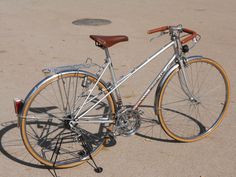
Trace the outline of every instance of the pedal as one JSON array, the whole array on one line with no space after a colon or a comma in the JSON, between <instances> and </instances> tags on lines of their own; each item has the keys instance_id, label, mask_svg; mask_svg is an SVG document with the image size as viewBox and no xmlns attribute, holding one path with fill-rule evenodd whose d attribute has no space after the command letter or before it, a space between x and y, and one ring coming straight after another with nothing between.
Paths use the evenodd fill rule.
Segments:
<instances>
[{"instance_id":1,"label":"pedal","mask_svg":"<svg viewBox=\"0 0 236 177\"><path fill-rule=\"evenodd\" d=\"M115 145L116 145L117 142L116 141L114 133L110 132L108 134L108 138L107 136L104 143L104 147L111 147Z\"/></svg>"}]
</instances>

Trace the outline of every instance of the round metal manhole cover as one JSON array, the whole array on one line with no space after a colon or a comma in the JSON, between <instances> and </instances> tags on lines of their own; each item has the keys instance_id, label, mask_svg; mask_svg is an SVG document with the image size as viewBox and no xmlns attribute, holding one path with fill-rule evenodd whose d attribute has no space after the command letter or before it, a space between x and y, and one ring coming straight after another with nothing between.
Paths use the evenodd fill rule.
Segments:
<instances>
[{"instance_id":1,"label":"round metal manhole cover","mask_svg":"<svg viewBox=\"0 0 236 177\"><path fill-rule=\"evenodd\" d=\"M105 19L96 19L86 18L82 18L84 19L79 19L72 22L74 25L83 26L96 26L107 25L113 23L109 20Z\"/></svg>"}]
</instances>

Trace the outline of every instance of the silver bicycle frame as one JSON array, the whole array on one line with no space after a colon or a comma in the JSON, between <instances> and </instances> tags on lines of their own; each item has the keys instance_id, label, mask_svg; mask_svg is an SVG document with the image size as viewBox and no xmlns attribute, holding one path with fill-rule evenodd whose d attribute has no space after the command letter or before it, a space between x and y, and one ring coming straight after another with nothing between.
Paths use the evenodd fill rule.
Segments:
<instances>
[{"instance_id":1,"label":"silver bicycle frame","mask_svg":"<svg viewBox=\"0 0 236 177\"><path fill-rule=\"evenodd\" d=\"M89 93L87 97L82 105L75 115L75 119L74 122L76 122L84 116L94 108L109 95L113 92L115 91L117 98L118 101L122 101L118 88L123 83L141 69L147 64L152 61L158 56L165 51L171 47L173 47L175 51L176 51L176 41L171 41L163 47L148 58L146 60L136 67L126 75L119 80L117 82L116 79L114 71L112 64L111 58L109 54L109 52L107 48L105 50L106 56L104 69L103 70L93 87L93 88L89 90ZM83 113L80 116L80 113L83 108L83 106L89 102L89 98L98 83L101 79L107 69L108 67L109 69L111 74L112 80L114 87L102 98L87 110ZM149 86L138 100L132 109L136 109L144 100L158 82L163 75L165 74L177 57L178 57L176 52L173 55L160 72L151 83ZM103 120L102 123L106 122L107 121ZM110 122L109 119L108 122Z\"/></svg>"}]
</instances>

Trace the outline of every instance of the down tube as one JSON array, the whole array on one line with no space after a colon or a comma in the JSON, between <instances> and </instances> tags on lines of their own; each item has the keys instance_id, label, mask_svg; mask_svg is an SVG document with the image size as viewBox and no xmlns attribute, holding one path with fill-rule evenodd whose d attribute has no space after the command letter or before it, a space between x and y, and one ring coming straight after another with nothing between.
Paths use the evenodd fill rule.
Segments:
<instances>
[{"instance_id":1,"label":"down tube","mask_svg":"<svg viewBox=\"0 0 236 177\"><path fill-rule=\"evenodd\" d=\"M144 67L144 66L150 62L163 52L173 45L174 45L175 42L173 41L167 44L162 48L155 53L150 57L147 59L141 64L137 67L135 68L129 73L120 80L117 83L116 87L115 87L112 89L102 98L81 115L79 117L78 113L75 117L75 120L77 120L84 116L85 115L95 107L109 95L115 90L123 83L129 78L133 75L139 70Z\"/></svg>"},{"instance_id":2,"label":"down tube","mask_svg":"<svg viewBox=\"0 0 236 177\"><path fill-rule=\"evenodd\" d=\"M171 63L175 60L176 56L176 54L174 54L166 64L164 67L159 73L156 77L151 83L148 87L144 92L140 98L134 106L133 108L134 110L138 108L138 106L142 103L152 90L159 81L163 75L164 74L165 74L168 69L171 65Z\"/></svg>"}]
</instances>

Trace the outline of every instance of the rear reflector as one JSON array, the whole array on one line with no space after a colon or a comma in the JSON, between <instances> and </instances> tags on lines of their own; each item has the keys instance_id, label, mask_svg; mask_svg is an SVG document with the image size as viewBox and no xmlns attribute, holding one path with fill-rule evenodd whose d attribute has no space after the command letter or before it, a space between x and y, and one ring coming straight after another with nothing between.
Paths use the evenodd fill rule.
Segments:
<instances>
[{"instance_id":1,"label":"rear reflector","mask_svg":"<svg viewBox=\"0 0 236 177\"><path fill-rule=\"evenodd\" d=\"M15 112L18 116L21 112L21 108L22 109L24 104L24 100L17 98L15 98L14 101L14 103Z\"/></svg>"}]
</instances>

